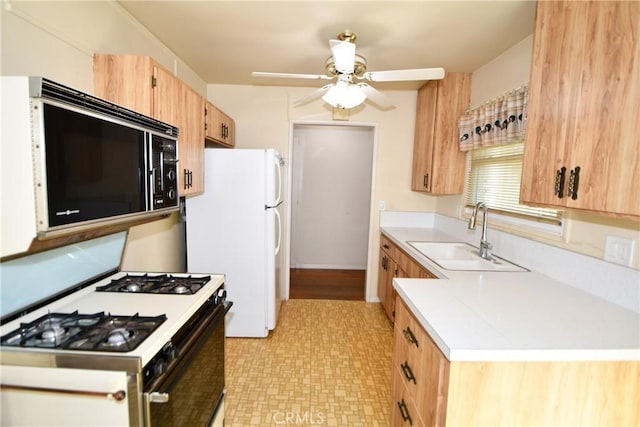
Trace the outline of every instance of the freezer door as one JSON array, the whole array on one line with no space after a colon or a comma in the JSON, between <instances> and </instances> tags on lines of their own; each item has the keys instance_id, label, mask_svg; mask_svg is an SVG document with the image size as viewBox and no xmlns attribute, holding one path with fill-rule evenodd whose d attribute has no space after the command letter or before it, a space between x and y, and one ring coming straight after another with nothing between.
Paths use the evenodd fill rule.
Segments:
<instances>
[{"instance_id":1,"label":"freezer door","mask_svg":"<svg viewBox=\"0 0 640 427\"><path fill-rule=\"evenodd\" d=\"M265 337L273 327L268 320L275 309L268 308L275 303L275 240L275 216L271 209L266 209L268 198L265 193L269 174L265 168L265 150L219 149L205 149L205 191L203 195L186 198L187 269L192 272L224 273L228 299L235 303L226 317L226 334L231 337Z\"/></svg>"}]
</instances>

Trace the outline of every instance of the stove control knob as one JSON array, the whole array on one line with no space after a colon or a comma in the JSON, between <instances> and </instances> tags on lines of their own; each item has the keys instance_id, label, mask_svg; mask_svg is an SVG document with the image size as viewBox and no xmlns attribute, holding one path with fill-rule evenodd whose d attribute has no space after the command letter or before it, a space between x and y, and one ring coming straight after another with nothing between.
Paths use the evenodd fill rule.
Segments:
<instances>
[{"instance_id":1,"label":"stove control knob","mask_svg":"<svg viewBox=\"0 0 640 427\"><path fill-rule=\"evenodd\" d=\"M225 289L218 289L214 296L214 304L219 305L223 304L226 300L226 298L227 294Z\"/></svg>"},{"instance_id":2,"label":"stove control knob","mask_svg":"<svg viewBox=\"0 0 640 427\"><path fill-rule=\"evenodd\" d=\"M160 375L166 372L167 370L167 362L163 359L159 359L154 365L152 369L153 369L154 375Z\"/></svg>"}]
</instances>

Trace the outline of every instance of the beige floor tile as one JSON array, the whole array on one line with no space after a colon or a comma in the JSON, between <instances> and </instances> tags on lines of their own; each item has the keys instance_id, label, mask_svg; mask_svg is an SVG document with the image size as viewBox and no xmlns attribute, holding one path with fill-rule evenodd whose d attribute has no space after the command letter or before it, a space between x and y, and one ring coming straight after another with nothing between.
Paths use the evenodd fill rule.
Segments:
<instances>
[{"instance_id":1,"label":"beige floor tile","mask_svg":"<svg viewBox=\"0 0 640 427\"><path fill-rule=\"evenodd\" d=\"M368 304L360 301L290 300L283 303L277 327L268 338L258 339L228 338L226 342L226 374L227 396L225 404L226 427L293 425L356 426L389 426L390 406L393 330L380 304Z\"/></svg>"}]
</instances>

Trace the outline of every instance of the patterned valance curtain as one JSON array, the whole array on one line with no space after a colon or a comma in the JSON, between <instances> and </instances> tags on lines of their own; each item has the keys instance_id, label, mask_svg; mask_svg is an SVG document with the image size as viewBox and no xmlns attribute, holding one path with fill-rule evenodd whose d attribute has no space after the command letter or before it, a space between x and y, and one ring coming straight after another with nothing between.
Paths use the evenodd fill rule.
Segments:
<instances>
[{"instance_id":1,"label":"patterned valance curtain","mask_svg":"<svg viewBox=\"0 0 640 427\"><path fill-rule=\"evenodd\" d=\"M478 107L467 111L459 118L458 123L460 135L460 151L468 151L477 148L508 144L524 140L526 116L526 109L528 97L528 85L524 85Z\"/></svg>"}]
</instances>

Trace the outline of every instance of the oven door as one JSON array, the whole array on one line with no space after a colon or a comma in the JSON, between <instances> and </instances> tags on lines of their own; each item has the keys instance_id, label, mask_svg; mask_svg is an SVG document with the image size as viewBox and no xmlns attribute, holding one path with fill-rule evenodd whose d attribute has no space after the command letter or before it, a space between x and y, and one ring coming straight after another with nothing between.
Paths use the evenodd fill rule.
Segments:
<instances>
[{"instance_id":1,"label":"oven door","mask_svg":"<svg viewBox=\"0 0 640 427\"><path fill-rule=\"evenodd\" d=\"M196 323L189 322L183 329L189 333L185 338L177 337L173 351L178 353L175 361L169 363L167 374L144 393L146 413L145 421L148 426L209 426L216 415L216 410L222 403L224 395L224 343L225 339L224 316L232 304L227 302L225 306L220 306L207 315L205 319L196 319Z\"/></svg>"}]
</instances>

